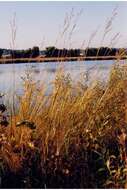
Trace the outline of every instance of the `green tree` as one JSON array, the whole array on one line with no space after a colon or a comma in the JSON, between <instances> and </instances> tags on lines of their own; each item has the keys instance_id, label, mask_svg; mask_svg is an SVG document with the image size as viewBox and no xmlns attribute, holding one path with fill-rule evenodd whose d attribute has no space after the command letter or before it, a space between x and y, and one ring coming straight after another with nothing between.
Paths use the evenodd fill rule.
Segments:
<instances>
[{"instance_id":1,"label":"green tree","mask_svg":"<svg viewBox=\"0 0 127 190\"><path fill-rule=\"evenodd\" d=\"M39 47L38 46L34 46L32 49L32 53L31 57L34 57L32 58L39 56Z\"/></svg>"},{"instance_id":2,"label":"green tree","mask_svg":"<svg viewBox=\"0 0 127 190\"><path fill-rule=\"evenodd\" d=\"M45 51L46 57L52 57L56 49L54 46L50 46L46 48L46 53Z\"/></svg>"}]
</instances>

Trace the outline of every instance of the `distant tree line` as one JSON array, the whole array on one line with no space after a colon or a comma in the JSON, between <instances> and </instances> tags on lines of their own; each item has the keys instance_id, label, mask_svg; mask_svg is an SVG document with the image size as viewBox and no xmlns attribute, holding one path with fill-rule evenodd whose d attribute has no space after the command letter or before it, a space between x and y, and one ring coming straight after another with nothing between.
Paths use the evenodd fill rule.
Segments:
<instances>
[{"instance_id":1,"label":"distant tree line","mask_svg":"<svg viewBox=\"0 0 127 190\"><path fill-rule=\"evenodd\" d=\"M39 47L35 46L32 48L31 48L24 50L18 50L4 49L0 49L0 58L3 56L10 55L10 57L15 58L31 58L29 57L33 58L38 57L40 53Z\"/></svg>"},{"instance_id":2,"label":"distant tree line","mask_svg":"<svg viewBox=\"0 0 127 190\"><path fill-rule=\"evenodd\" d=\"M80 49L68 49L70 50L63 48L65 49L58 49L53 46L51 47L47 47L45 53L46 57L76 57L80 56Z\"/></svg>"},{"instance_id":3,"label":"distant tree line","mask_svg":"<svg viewBox=\"0 0 127 190\"><path fill-rule=\"evenodd\" d=\"M90 57L95 56L115 56L119 51L119 49L115 48L102 47L100 48L87 48L84 52L85 55L88 56L92 56Z\"/></svg>"},{"instance_id":4,"label":"distant tree line","mask_svg":"<svg viewBox=\"0 0 127 190\"><path fill-rule=\"evenodd\" d=\"M13 58L31 58L29 57L34 58L39 56L39 47L35 46L35 47L27 49L28 50L17 50L11 51L11 54Z\"/></svg>"},{"instance_id":5,"label":"distant tree line","mask_svg":"<svg viewBox=\"0 0 127 190\"><path fill-rule=\"evenodd\" d=\"M40 51L38 46L33 46L35 47L24 50L18 50L4 49L0 49L0 58L5 55L10 54L11 57L14 58L35 58L39 56L48 57L74 57L87 56L85 57L91 56L89 57L96 56L116 56L118 54L127 55L127 50L123 48L113 48L105 47L95 48L77 49L59 49L53 46L47 47L45 50L41 51ZM43 55L42 53L43 51Z\"/></svg>"},{"instance_id":6,"label":"distant tree line","mask_svg":"<svg viewBox=\"0 0 127 190\"><path fill-rule=\"evenodd\" d=\"M115 56L115 55L120 53L121 52L125 53L125 49L121 48L110 48L106 47L94 48L86 48L85 50L77 49L58 49L53 46L51 47L47 47L45 53L47 58L48 57L72 57L87 56L85 57L91 56L89 57L96 56Z\"/></svg>"}]
</instances>

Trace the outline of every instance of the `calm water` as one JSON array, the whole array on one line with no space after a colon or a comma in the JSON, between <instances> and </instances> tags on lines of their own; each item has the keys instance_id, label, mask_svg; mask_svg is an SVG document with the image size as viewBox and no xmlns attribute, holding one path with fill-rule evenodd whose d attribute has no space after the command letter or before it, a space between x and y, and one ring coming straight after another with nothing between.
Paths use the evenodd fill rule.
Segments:
<instances>
[{"instance_id":1,"label":"calm water","mask_svg":"<svg viewBox=\"0 0 127 190\"><path fill-rule=\"evenodd\" d=\"M92 81L97 79L106 80L108 78L111 67L114 63L114 61L77 61L75 62L64 62L60 63L56 62L40 63L31 63L12 64L0 65L0 92L3 93L9 93L12 91L14 82L14 75L15 77L15 88L18 93L20 93L23 87L22 85L23 83L22 77L26 77L26 71L28 70L32 73L33 77L37 80L44 81L45 84L49 85L50 83L55 77L56 72L59 67L63 68L66 74L69 73L74 81L78 80L80 75L84 73L89 70L89 81Z\"/></svg>"}]
</instances>

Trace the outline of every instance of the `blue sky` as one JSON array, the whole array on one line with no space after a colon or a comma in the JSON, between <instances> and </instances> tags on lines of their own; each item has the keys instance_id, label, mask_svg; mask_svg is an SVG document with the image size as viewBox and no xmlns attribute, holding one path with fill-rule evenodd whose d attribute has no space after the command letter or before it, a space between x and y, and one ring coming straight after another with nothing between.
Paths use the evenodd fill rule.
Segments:
<instances>
[{"instance_id":1,"label":"blue sky","mask_svg":"<svg viewBox=\"0 0 127 190\"><path fill-rule=\"evenodd\" d=\"M15 45L16 49L28 48L38 44L42 49L47 46L54 45L58 47L75 48L85 47L88 46L92 33L97 30L95 37L91 40L90 46L94 46L109 45L114 36L118 33L120 34L114 43L114 46L127 47L127 23L126 25L127 17L127 2L122 2L118 1L114 2L100 2L102 1L94 2L84 2L75 1L55 2L51 1L51 2L40 1L32 2L0 2L0 48L9 48L10 46L11 38L10 25L9 23L13 16L14 12L16 12L16 19L17 29ZM104 30L108 19L112 16L112 12L115 7L117 7L117 14L112 24L112 30L108 32L103 41L102 40L104 34ZM66 14L70 15L72 10L73 7L73 16L67 31L62 38L61 34L64 29L63 25ZM76 21L76 26L72 34L70 39L69 34L71 31L71 29L74 25ZM77 18L77 14L82 10L81 15Z\"/></svg>"}]
</instances>

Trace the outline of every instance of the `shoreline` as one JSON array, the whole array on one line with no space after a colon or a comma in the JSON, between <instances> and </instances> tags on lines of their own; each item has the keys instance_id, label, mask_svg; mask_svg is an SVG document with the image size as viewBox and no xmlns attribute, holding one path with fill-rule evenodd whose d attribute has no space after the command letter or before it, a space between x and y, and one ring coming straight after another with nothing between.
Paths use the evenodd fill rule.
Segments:
<instances>
[{"instance_id":1,"label":"shoreline","mask_svg":"<svg viewBox=\"0 0 127 190\"><path fill-rule=\"evenodd\" d=\"M104 60L115 60L119 59L117 60L127 59L127 56L120 57L116 56L97 56L99 57L95 56L96 57L91 56L93 57L49 57L39 58L41 57L37 58L39 57L35 58L14 58L16 59L8 58L1 58L0 60L0 64L4 64L17 63L25 63L40 62L63 62L68 61L66 62L71 61L89 61Z\"/></svg>"}]
</instances>

